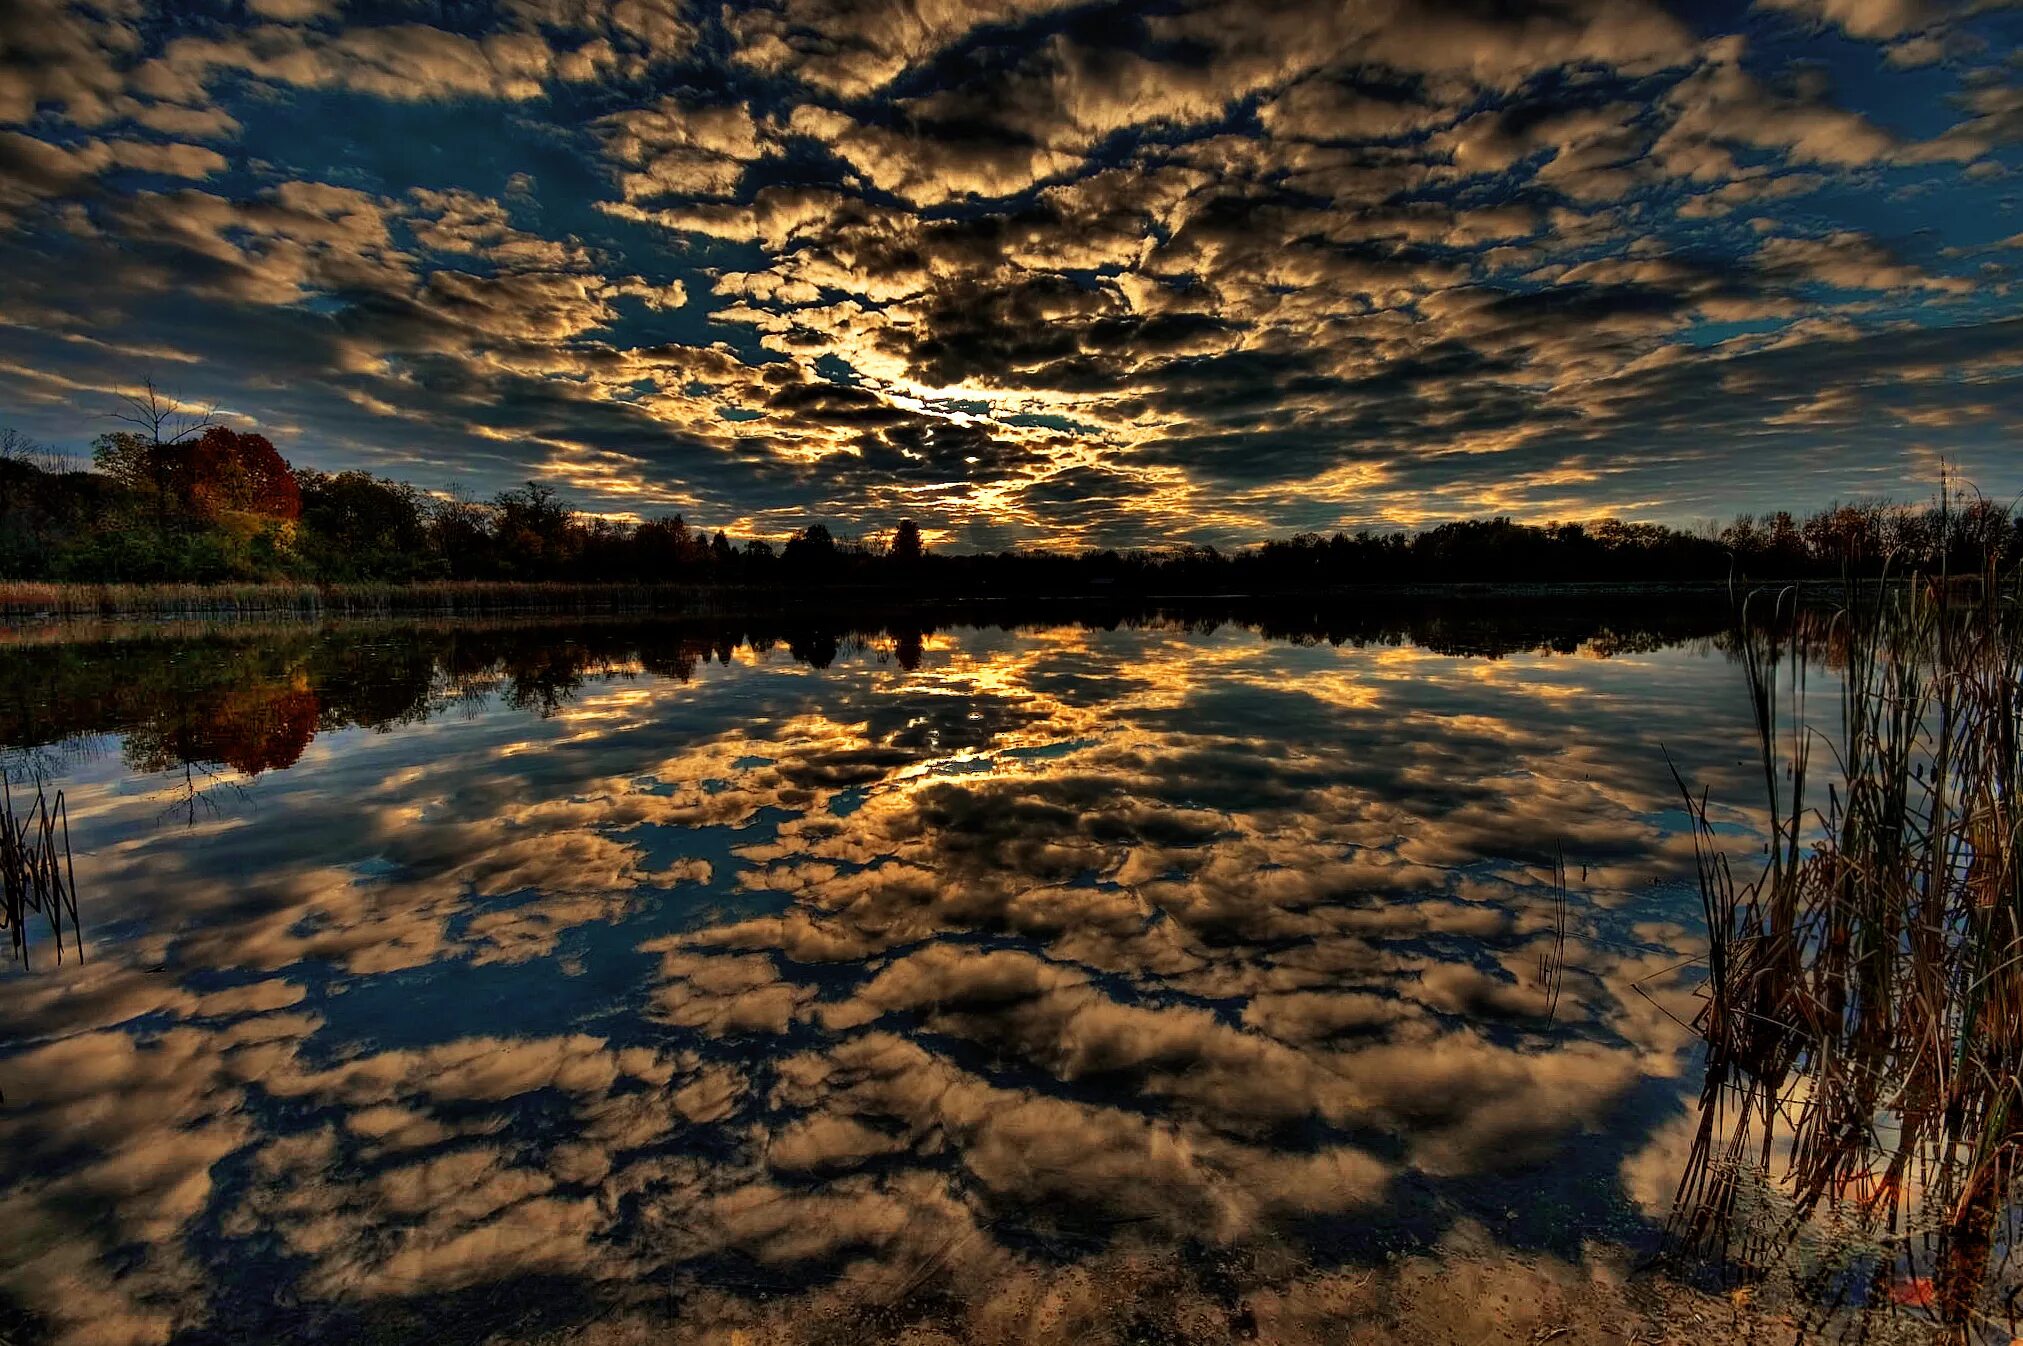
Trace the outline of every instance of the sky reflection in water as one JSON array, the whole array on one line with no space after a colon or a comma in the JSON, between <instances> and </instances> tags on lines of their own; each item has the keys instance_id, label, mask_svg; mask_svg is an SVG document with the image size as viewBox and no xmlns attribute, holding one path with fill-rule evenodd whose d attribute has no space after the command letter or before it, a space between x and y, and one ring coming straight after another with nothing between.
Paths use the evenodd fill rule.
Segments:
<instances>
[{"instance_id":1,"label":"sky reflection in water","mask_svg":"<svg viewBox=\"0 0 2023 1346\"><path fill-rule=\"evenodd\" d=\"M1320 1259L1363 1259L1479 1218L1514 1246L1564 1250L1593 1235L1635 1239L1669 1196L1690 1070L1688 974L1691 848L1663 752L1717 795L1748 801L1751 734L1742 679L1717 649L1601 635L1571 654L1523 648L1489 659L1398 643L1292 643L1243 628L1059 626L803 637L758 651L737 634L631 627L293 633L225 640L4 648L11 771L43 771L69 795L90 961L0 977L3 1294L56 1340L159 1341L205 1330L343 1340L370 1314L411 1310L477 1333L530 1312L560 1323L646 1296L679 1307L697 1286L789 1293L839 1277L974 1290L1030 1264L1090 1255L1117 1237L1216 1244L1279 1238ZM1550 1024L1537 963L1553 927L1551 857L1564 848L1574 899L1565 994Z\"/></svg>"}]
</instances>

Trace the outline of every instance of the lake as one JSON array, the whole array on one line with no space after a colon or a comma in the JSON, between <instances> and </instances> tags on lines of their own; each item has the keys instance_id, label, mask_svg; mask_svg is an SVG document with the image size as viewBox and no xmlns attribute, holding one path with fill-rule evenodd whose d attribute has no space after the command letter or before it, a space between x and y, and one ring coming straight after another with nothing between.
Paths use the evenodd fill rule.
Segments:
<instances>
[{"instance_id":1,"label":"lake","mask_svg":"<svg viewBox=\"0 0 2023 1346\"><path fill-rule=\"evenodd\" d=\"M0 1330L18 1342L528 1340L619 1316L716 1341L773 1320L978 1326L1065 1305L1088 1267L1186 1266L1201 1303L1240 1326L1288 1310L1284 1276L1352 1278L1454 1239L1573 1264L1594 1246L1655 1247L1691 1122L1698 902L1689 821L1671 770L1708 789L1746 858L1759 780L1747 690L1710 617L1508 602L1346 617L1239 611L712 621L13 630L0 646L0 739L13 788L64 792L86 956L35 933L28 968L0 971Z\"/></svg>"}]
</instances>

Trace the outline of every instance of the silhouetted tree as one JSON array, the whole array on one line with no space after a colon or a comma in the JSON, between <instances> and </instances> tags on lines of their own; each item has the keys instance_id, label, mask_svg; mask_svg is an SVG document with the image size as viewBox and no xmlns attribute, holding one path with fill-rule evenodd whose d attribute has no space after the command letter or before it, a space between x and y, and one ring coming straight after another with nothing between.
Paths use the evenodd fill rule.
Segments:
<instances>
[{"instance_id":1,"label":"silhouetted tree","mask_svg":"<svg viewBox=\"0 0 2023 1346\"><path fill-rule=\"evenodd\" d=\"M555 578L568 574L580 546L580 535L574 536L575 513L548 485L530 480L521 487L501 493L494 498L496 562L518 578Z\"/></svg>"},{"instance_id":2,"label":"silhouetted tree","mask_svg":"<svg viewBox=\"0 0 2023 1346\"><path fill-rule=\"evenodd\" d=\"M141 392L121 397L117 406L110 414L112 418L131 424L148 444L156 449L182 443L211 427L215 421L215 408L198 409L159 389L152 378L143 379Z\"/></svg>"},{"instance_id":3,"label":"silhouetted tree","mask_svg":"<svg viewBox=\"0 0 2023 1346\"><path fill-rule=\"evenodd\" d=\"M144 447L142 465L153 488L158 509L166 510L171 483L169 477L175 463L167 450L202 433L214 424L215 408L197 409L158 388L151 376L143 380L141 392L122 397L110 416L136 428L124 434L137 435Z\"/></svg>"},{"instance_id":4,"label":"silhouetted tree","mask_svg":"<svg viewBox=\"0 0 2023 1346\"><path fill-rule=\"evenodd\" d=\"M790 537L781 555L781 560L789 570L803 576L827 571L835 560L836 546L833 536L825 525L816 522Z\"/></svg>"},{"instance_id":5,"label":"silhouetted tree","mask_svg":"<svg viewBox=\"0 0 2023 1346\"><path fill-rule=\"evenodd\" d=\"M920 531L914 522L909 519L900 522L895 530L889 551L890 558L901 564L911 564L920 560L924 552Z\"/></svg>"},{"instance_id":6,"label":"silhouetted tree","mask_svg":"<svg viewBox=\"0 0 2023 1346\"><path fill-rule=\"evenodd\" d=\"M705 550L696 536L692 534L682 516L678 515L644 522L634 531L631 540L636 569L641 579L669 580L686 575L701 563Z\"/></svg>"}]
</instances>

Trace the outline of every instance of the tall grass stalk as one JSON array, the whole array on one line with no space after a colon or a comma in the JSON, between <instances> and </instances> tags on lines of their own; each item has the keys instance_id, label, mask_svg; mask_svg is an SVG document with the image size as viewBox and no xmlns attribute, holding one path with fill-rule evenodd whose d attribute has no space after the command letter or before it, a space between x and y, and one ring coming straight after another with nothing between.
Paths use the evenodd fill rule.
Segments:
<instances>
[{"instance_id":1,"label":"tall grass stalk","mask_svg":"<svg viewBox=\"0 0 2023 1346\"><path fill-rule=\"evenodd\" d=\"M136 615L189 618L285 614L304 616L409 613L448 615L519 611L692 611L709 606L710 591L684 585L593 582L437 581L406 584L366 582L321 585L300 583L150 584L78 584L0 581L0 617L76 619Z\"/></svg>"},{"instance_id":2,"label":"tall grass stalk","mask_svg":"<svg viewBox=\"0 0 2023 1346\"><path fill-rule=\"evenodd\" d=\"M2023 621L2014 592L1989 572L1973 584L1942 576L1874 592L1822 619L1808 620L1789 594L1755 597L1742 634L1770 819L1763 870L1739 882L1709 820L1707 796L1685 792L1696 823L1699 881L1711 943L1705 1001L1696 1023L1708 1050L1701 1116L1674 1219L1684 1237L1761 1269L1817 1218L1855 1231L1873 1247L1868 1302L1916 1302L1962 1339L1985 1310L1991 1266L2004 1252L2023 1140L2023 852L2018 833L2023 786ZM1842 667L1838 737L1808 726L1807 664L1821 654ZM1768 1175L1786 1202L1769 1228L1739 1218L1751 1180ZM1833 755L1823 800L1810 773L1818 750Z\"/></svg>"},{"instance_id":3,"label":"tall grass stalk","mask_svg":"<svg viewBox=\"0 0 2023 1346\"><path fill-rule=\"evenodd\" d=\"M5 930L14 959L25 968L29 961L29 922L37 915L49 922L59 961L63 958L64 922L69 923L80 960L83 955L74 870L71 857L67 809L61 790L51 799L38 784L33 802L18 817L11 784L0 774L0 928Z\"/></svg>"}]
</instances>

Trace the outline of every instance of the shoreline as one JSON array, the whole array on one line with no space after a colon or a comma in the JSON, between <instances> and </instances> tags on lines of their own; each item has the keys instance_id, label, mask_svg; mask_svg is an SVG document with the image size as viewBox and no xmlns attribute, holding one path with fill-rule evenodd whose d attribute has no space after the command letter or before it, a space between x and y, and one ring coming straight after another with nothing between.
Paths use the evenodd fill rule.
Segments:
<instances>
[{"instance_id":1,"label":"shoreline","mask_svg":"<svg viewBox=\"0 0 2023 1346\"><path fill-rule=\"evenodd\" d=\"M508 581L435 581L420 583L83 584L0 581L0 619L15 625L129 618L202 619L510 615L515 613L576 614L622 613L708 616L846 602L895 607L1028 603L1068 604L1300 603L1337 600L1678 597L1699 600L1726 598L1729 581L1603 581L1466 581L1374 584L1291 590L1172 592L1101 587L1057 592L907 590L895 586L839 585L808 588L608 582ZM1840 589L1839 581L1755 581L1750 588L1795 584Z\"/></svg>"}]
</instances>

